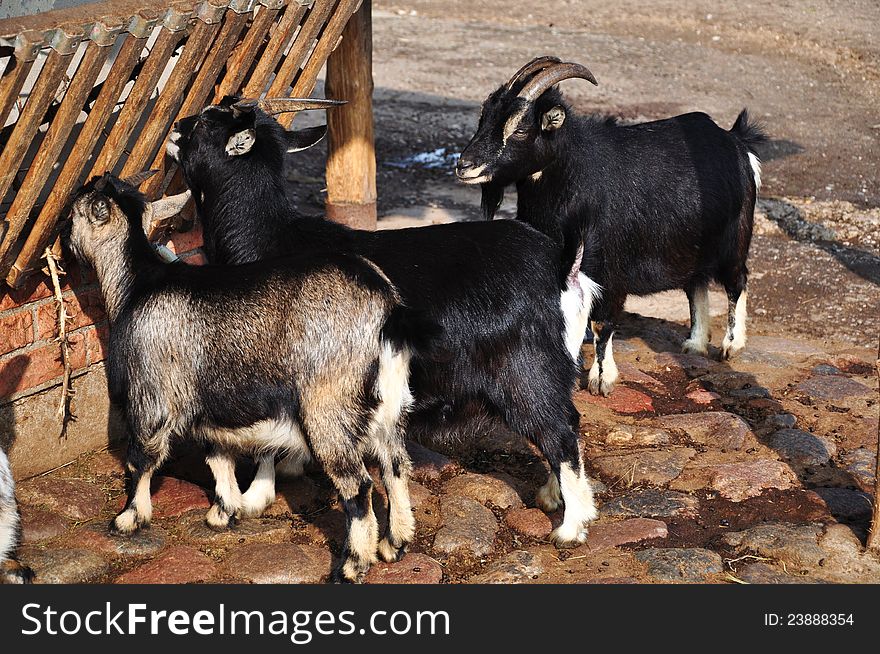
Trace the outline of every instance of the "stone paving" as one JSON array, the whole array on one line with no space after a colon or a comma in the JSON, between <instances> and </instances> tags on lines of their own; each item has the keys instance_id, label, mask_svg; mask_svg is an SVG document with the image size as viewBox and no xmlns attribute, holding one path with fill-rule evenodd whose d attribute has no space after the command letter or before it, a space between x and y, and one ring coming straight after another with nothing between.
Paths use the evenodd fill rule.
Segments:
<instances>
[{"instance_id":1,"label":"stone paving","mask_svg":"<svg viewBox=\"0 0 880 654\"><path fill-rule=\"evenodd\" d=\"M415 468L411 491L418 535L410 553L399 563L374 565L365 583L819 583L880 582L880 559L861 550L870 519L877 434L878 396L872 352L774 336L752 336L746 350L731 363L676 353L685 329L673 323L631 316L615 345L623 381L608 399L575 392L587 464L600 504L600 518L591 528L587 543L573 550L557 551L546 539L562 513L547 515L535 508L535 493L546 477L546 466L529 445L500 428L459 449L439 452L429 444L409 444ZM327 480L317 469L279 486L278 498L262 518L243 520L233 531L213 532L203 521L210 499L210 476L198 452L180 452L153 483L154 526L128 540L108 535L106 524L123 503L123 470L118 451L94 453L50 474L21 482L17 488L25 527L21 558L36 570L38 583L193 583L197 582L312 583L325 581L340 550L345 521ZM385 521L384 495L378 487L374 502L381 525ZM241 481L247 482L248 466L242 466Z\"/></svg>"}]
</instances>

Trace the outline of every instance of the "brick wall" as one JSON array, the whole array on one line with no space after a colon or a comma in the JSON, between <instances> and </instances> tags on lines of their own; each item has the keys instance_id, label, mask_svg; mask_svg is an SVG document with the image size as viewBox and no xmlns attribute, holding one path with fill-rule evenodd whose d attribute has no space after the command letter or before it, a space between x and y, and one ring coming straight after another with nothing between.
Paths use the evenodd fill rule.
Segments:
<instances>
[{"instance_id":1,"label":"brick wall","mask_svg":"<svg viewBox=\"0 0 880 654\"><path fill-rule=\"evenodd\" d=\"M0 404L21 398L60 384L63 370L60 358L60 348L55 338L57 331L57 309L50 282L44 275L38 274L31 277L21 289L11 290L6 285L0 285ZM93 273L83 271L74 262L66 262L63 266L69 273L61 277L63 294L70 318L68 322L72 364L75 375L104 360L109 332L99 287ZM200 248L202 241L201 231L197 226L188 232L176 234L164 244L188 263L199 265L205 263ZM78 411L89 409L78 404Z\"/></svg>"}]
</instances>

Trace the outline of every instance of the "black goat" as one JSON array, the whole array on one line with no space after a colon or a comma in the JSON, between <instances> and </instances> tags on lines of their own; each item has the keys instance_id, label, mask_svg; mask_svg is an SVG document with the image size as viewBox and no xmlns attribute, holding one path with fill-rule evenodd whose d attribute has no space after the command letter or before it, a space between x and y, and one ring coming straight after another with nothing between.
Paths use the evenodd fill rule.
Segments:
<instances>
[{"instance_id":1,"label":"black goat","mask_svg":"<svg viewBox=\"0 0 880 654\"><path fill-rule=\"evenodd\" d=\"M127 468L130 474L127 505L110 525L113 532L127 535L150 523L150 477L168 455L172 438L195 438L209 445L208 463L216 480L216 501L206 516L211 527L225 528L240 515L244 501L233 473L236 453L270 455L289 449L312 451L338 489L348 522L348 537L336 580L357 581L379 554L386 561L398 560L414 533L408 487L410 460L405 449L402 421L412 400L408 386L409 360L419 331L433 334L431 326L400 304L396 290L373 264L353 254L311 254L237 267L219 266L198 267L161 262L141 229L152 209L133 184L108 174L91 180L72 201L71 248L80 260L95 268L110 320L109 385L113 401L125 409L129 438ZM386 535L380 544L371 502L372 482L363 460L367 453L377 455L392 509Z\"/></svg>"},{"instance_id":2,"label":"black goat","mask_svg":"<svg viewBox=\"0 0 880 654\"><path fill-rule=\"evenodd\" d=\"M0 583L23 584L31 583L34 577L33 571L18 561L15 555L20 539L20 518L14 492L15 487L9 462L4 450L0 446Z\"/></svg>"},{"instance_id":3,"label":"black goat","mask_svg":"<svg viewBox=\"0 0 880 654\"><path fill-rule=\"evenodd\" d=\"M585 330L595 287L578 271L580 253L575 244L564 252L540 232L516 222L454 224L376 232L356 231L320 218L298 216L287 201L282 167L285 153L307 147L323 137L323 128L289 133L252 102L229 98L177 123L167 150L182 166L202 221L207 256L212 262L239 263L295 252L331 250L354 252L374 261L399 289L405 303L419 310L442 327L443 338L436 348L443 356L413 358L411 384L416 401L409 422L410 434L447 432L459 436L474 425L474 416L496 418L537 445L552 468L548 481L538 494L539 505L550 512L565 502L564 522L552 535L558 546L576 545L586 538L585 526L596 517L592 493L583 465L577 435L579 415L570 398L578 376L575 361ZM274 482L262 461L260 483Z\"/></svg>"},{"instance_id":4,"label":"black goat","mask_svg":"<svg viewBox=\"0 0 880 654\"><path fill-rule=\"evenodd\" d=\"M707 355L709 339L708 284L713 279L725 286L729 302L727 331L721 345L721 357L728 359L745 346L747 265L757 190L760 186L760 163L752 147L767 138L743 110L729 132L719 127L704 113L692 113L642 124L622 125L613 119L577 115L554 86L566 78L581 78L597 83L588 69L577 64L563 63L553 57L539 57L525 66L484 101L478 127L457 163L457 175L462 182L481 185L484 218L492 219L507 185L517 184L517 218L562 242L585 228L582 270L604 289L592 316L596 353L588 378L590 392L609 394L618 376L612 353L612 337L627 295L648 294L671 289L685 289L690 303L691 332L683 351Z\"/></svg>"}]
</instances>

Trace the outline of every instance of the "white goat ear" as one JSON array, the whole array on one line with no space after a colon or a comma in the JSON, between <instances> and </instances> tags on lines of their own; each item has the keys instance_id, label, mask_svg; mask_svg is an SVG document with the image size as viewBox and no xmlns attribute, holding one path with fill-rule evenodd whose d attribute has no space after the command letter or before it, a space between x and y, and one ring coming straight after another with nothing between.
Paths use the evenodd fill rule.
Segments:
<instances>
[{"instance_id":1,"label":"white goat ear","mask_svg":"<svg viewBox=\"0 0 880 654\"><path fill-rule=\"evenodd\" d=\"M315 145L323 139L327 131L327 125L320 126L294 131L286 131L287 147L287 152L292 153L307 149Z\"/></svg>"},{"instance_id":2,"label":"white goat ear","mask_svg":"<svg viewBox=\"0 0 880 654\"><path fill-rule=\"evenodd\" d=\"M541 122L542 131L552 131L561 127L565 120L566 115L564 109L560 106L555 106L543 114Z\"/></svg>"},{"instance_id":3,"label":"white goat ear","mask_svg":"<svg viewBox=\"0 0 880 654\"><path fill-rule=\"evenodd\" d=\"M225 150L228 155L233 156L237 156L245 154L251 150L256 140L255 130L252 128L248 128L232 135L228 141Z\"/></svg>"}]
</instances>

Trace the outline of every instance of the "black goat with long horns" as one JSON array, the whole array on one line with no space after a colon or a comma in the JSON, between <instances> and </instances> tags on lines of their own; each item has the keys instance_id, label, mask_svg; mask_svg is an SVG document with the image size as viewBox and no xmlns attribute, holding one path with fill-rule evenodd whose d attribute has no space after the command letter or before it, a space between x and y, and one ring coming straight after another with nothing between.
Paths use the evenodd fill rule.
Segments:
<instances>
[{"instance_id":1,"label":"black goat with long horns","mask_svg":"<svg viewBox=\"0 0 880 654\"><path fill-rule=\"evenodd\" d=\"M767 139L743 110L729 131L719 127L705 113L691 113L653 122L624 125L614 119L576 114L555 85L566 79L579 78L598 83L587 67L542 56L528 63L485 100L476 133L462 153L455 171L462 182L481 185L484 217L491 220L500 204L506 185L517 185L517 217L563 243L584 235L583 271L604 289L591 317L597 353L587 379L590 392L609 395L619 375L612 355L612 337L627 295L643 295L671 289L685 289L690 303L691 331L682 350L707 355L709 340L708 283L714 279L725 287L729 302L727 330L721 345L721 357L728 359L745 346L747 265L761 167L753 146Z\"/></svg>"}]
</instances>

